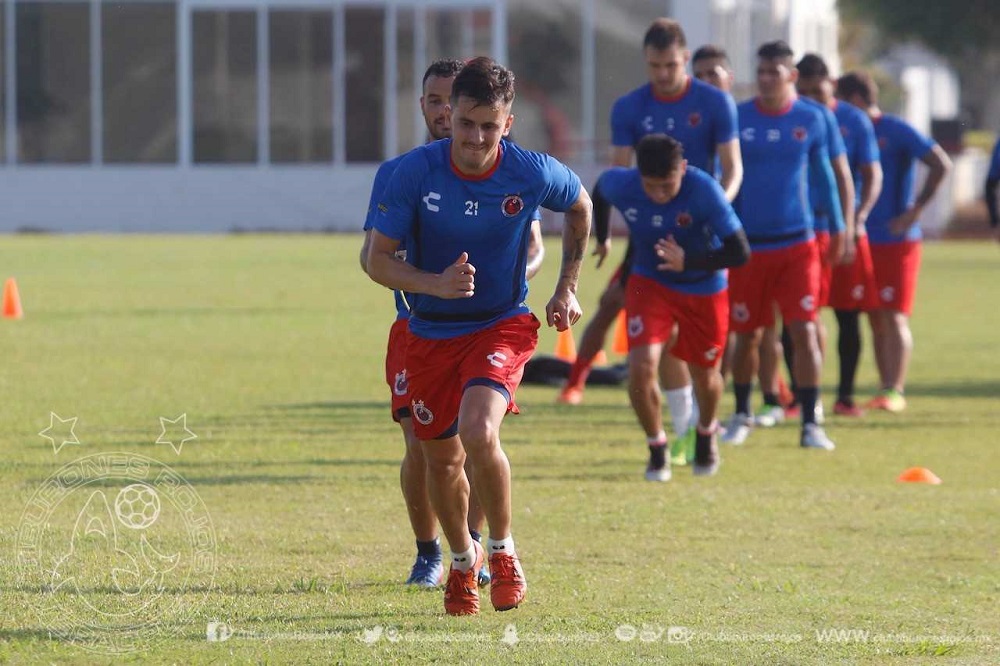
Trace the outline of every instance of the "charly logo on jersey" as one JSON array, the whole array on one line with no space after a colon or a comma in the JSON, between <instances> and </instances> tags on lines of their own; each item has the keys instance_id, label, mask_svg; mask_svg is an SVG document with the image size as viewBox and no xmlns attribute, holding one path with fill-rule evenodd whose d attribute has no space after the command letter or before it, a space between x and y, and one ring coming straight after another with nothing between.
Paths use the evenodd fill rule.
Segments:
<instances>
[{"instance_id":1,"label":"charly logo on jersey","mask_svg":"<svg viewBox=\"0 0 1000 666\"><path fill-rule=\"evenodd\" d=\"M492 366L497 367L503 367L504 362L508 360L507 356L501 352L497 351L490 354L486 357L488 361Z\"/></svg>"},{"instance_id":2,"label":"charly logo on jersey","mask_svg":"<svg viewBox=\"0 0 1000 666\"><path fill-rule=\"evenodd\" d=\"M395 375L395 379L393 387L394 394L398 396L406 395L408 391L408 381L406 369L404 368L403 370Z\"/></svg>"},{"instance_id":3,"label":"charly logo on jersey","mask_svg":"<svg viewBox=\"0 0 1000 666\"><path fill-rule=\"evenodd\" d=\"M505 217L514 217L523 211L524 207L523 199L519 195L513 194L515 195L507 195L503 200L501 206L502 212Z\"/></svg>"},{"instance_id":4,"label":"charly logo on jersey","mask_svg":"<svg viewBox=\"0 0 1000 666\"><path fill-rule=\"evenodd\" d=\"M441 207L431 202L440 201L442 197L440 193L431 191L421 199L423 201L429 211L434 212L439 212Z\"/></svg>"},{"instance_id":5,"label":"charly logo on jersey","mask_svg":"<svg viewBox=\"0 0 1000 666\"><path fill-rule=\"evenodd\" d=\"M803 297L800 301L800 305L802 309L807 312L812 312L815 308L815 297L811 294Z\"/></svg>"},{"instance_id":6,"label":"charly logo on jersey","mask_svg":"<svg viewBox=\"0 0 1000 666\"><path fill-rule=\"evenodd\" d=\"M798 141L802 142L806 139L808 135L807 131L804 127L798 126L793 129L792 134L794 138Z\"/></svg>"},{"instance_id":7,"label":"charly logo on jersey","mask_svg":"<svg viewBox=\"0 0 1000 666\"><path fill-rule=\"evenodd\" d=\"M675 222L678 228L686 228L690 227L693 222L693 219L690 213L686 211L681 211L677 216Z\"/></svg>"},{"instance_id":8,"label":"charly logo on jersey","mask_svg":"<svg viewBox=\"0 0 1000 666\"><path fill-rule=\"evenodd\" d=\"M644 329L644 323L641 315L636 315L627 319L627 336L633 338L641 335Z\"/></svg>"},{"instance_id":9,"label":"charly logo on jersey","mask_svg":"<svg viewBox=\"0 0 1000 666\"><path fill-rule=\"evenodd\" d=\"M755 141L755 128L751 127L748 127L741 130L740 135L742 140L749 142Z\"/></svg>"},{"instance_id":10,"label":"charly logo on jersey","mask_svg":"<svg viewBox=\"0 0 1000 666\"><path fill-rule=\"evenodd\" d=\"M654 132L654 127L653 120L652 116L646 116L642 121L642 126L645 132L650 133Z\"/></svg>"},{"instance_id":11,"label":"charly logo on jersey","mask_svg":"<svg viewBox=\"0 0 1000 666\"><path fill-rule=\"evenodd\" d=\"M694 112L689 115L688 120L689 126L693 128L697 127L701 124L702 120L701 114L697 112Z\"/></svg>"},{"instance_id":12,"label":"charly logo on jersey","mask_svg":"<svg viewBox=\"0 0 1000 666\"><path fill-rule=\"evenodd\" d=\"M624 218L629 222L634 223L637 221L638 215L638 210L635 208L628 208L622 213Z\"/></svg>"},{"instance_id":13,"label":"charly logo on jersey","mask_svg":"<svg viewBox=\"0 0 1000 666\"><path fill-rule=\"evenodd\" d=\"M735 322L744 323L749 321L749 310L746 303L734 303L732 309L732 318Z\"/></svg>"},{"instance_id":14,"label":"charly logo on jersey","mask_svg":"<svg viewBox=\"0 0 1000 666\"><path fill-rule=\"evenodd\" d=\"M412 401L412 412L415 419L421 424L426 426L431 424L434 419L434 415L425 405L423 400Z\"/></svg>"}]
</instances>

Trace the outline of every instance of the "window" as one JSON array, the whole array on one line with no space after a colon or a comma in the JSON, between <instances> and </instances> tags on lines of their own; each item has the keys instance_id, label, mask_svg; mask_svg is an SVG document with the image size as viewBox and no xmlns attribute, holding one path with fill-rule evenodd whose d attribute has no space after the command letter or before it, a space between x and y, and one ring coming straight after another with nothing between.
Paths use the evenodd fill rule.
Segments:
<instances>
[{"instance_id":1,"label":"window","mask_svg":"<svg viewBox=\"0 0 1000 666\"><path fill-rule=\"evenodd\" d=\"M346 54L346 158L348 162L379 162L385 159L383 148L383 128L385 84L383 78L383 67L384 13L382 9L357 8L347 8L345 12Z\"/></svg>"}]
</instances>

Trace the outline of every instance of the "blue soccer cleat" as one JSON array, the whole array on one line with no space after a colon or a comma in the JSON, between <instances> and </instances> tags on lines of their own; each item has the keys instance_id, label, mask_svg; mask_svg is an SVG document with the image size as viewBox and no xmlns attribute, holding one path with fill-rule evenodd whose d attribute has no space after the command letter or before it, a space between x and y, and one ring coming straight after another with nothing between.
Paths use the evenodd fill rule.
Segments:
<instances>
[{"instance_id":1,"label":"blue soccer cleat","mask_svg":"<svg viewBox=\"0 0 1000 666\"><path fill-rule=\"evenodd\" d=\"M412 568L410 575L405 584L428 588L435 588L441 584L444 576L444 569L441 555L429 557L418 555Z\"/></svg>"}]
</instances>

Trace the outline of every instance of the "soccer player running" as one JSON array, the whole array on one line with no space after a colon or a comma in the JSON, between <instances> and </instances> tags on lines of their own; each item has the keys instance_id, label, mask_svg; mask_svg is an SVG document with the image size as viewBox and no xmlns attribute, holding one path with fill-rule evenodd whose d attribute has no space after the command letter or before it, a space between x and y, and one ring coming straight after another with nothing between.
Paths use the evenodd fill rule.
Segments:
<instances>
[{"instance_id":1,"label":"soccer player running","mask_svg":"<svg viewBox=\"0 0 1000 666\"><path fill-rule=\"evenodd\" d=\"M838 327L839 378L837 399L834 405L834 413L842 416L859 417L864 413L854 402L855 378L861 351L860 313L872 311L877 305L871 256L865 224L882 188L882 171L878 147L872 123L865 113L848 103L839 103L834 95L835 83L824 60L816 54L806 54L798 64L799 76L797 88L801 95L813 99L832 111L837 122L838 136L843 138L848 165L854 181L854 244L845 246L845 260L836 265L825 267L824 279L828 280L827 303L821 296L821 303L834 309ZM821 215L817 212L817 222L821 222Z\"/></svg>"},{"instance_id":2,"label":"soccer player running","mask_svg":"<svg viewBox=\"0 0 1000 666\"><path fill-rule=\"evenodd\" d=\"M399 164L379 204L369 256L369 276L383 285L412 294L409 345L407 357L414 428L427 462L429 495L451 549L452 561L444 596L445 611L453 616L479 613L479 599L476 576L488 553L491 576L491 603L498 611L517 607L524 598L526 583L512 538L510 465L500 443L500 427L505 413L517 410L513 399L526 362L536 346L539 323L524 304L528 289L524 272L532 210L540 206L565 213L561 275L545 311L548 324L564 331L582 316L575 293L591 225L591 200L574 172L547 155L527 151L505 140L513 121L514 75L489 58L474 58L456 76L451 97L453 138L413 150ZM466 456L472 460L473 484L490 524L486 554L465 527L470 487L462 468ZM407 263L394 258L402 240L409 238Z\"/></svg>"},{"instance_id":3,"label":"soccer player running","mask_svg":"<svg viewBox=\"0 0 1000 666\"><path fill-rule=\"evenodd\" d=\"M747 262L750 252L745 234L723 190L710 174L687 164L680 142L662 133L643 136L636 146L637 169L613 168L603 173L595 186L595 207L601 198L624 214L629 228L633 254L631 271L625 288L629 349L629 389L632 406L647 437L649 460L644 477L651 481L670 481L671 473L663 425L657 372L664 349L690 367L700 411L692 470L697 475L713 475L720 462L716 440L718 425L716 414L723 387L719 366L727 335L729 304L724 270ZM676 326L676 341L670 346Z\"/></svg>"},{"instance_id":4,"label":"soccer player running","mask_svg":"<svg viewBox=\"0 0 1000 666\"><path fill-rule=\"evenodd\" d=\"M441 583L444 572L442 553L437 532L437 519L427 494L425 464L419 441L414 435L410 407L405 355L409 309L405 296L396 290L395 295L397 318L390 330L386 356L386 380L391 390L391 406L393 418L400 426L404 436L405 451L400 470L400 485L416 541L417 555L406 583L424 587L435 587ZM464 65L463 61L445 59L436 61L429 66L423 77L420 105L430 140L436 140L451 137L450 107L451 87L455 77ZM360 256L361 268L367 272L367 260L377 205L391 176L404 156L400 156L382 163L374 179L365 226L365 236ZM529 280L539 270L544 254L539 221L535 219L532 224L526 271ZM474 495L470 499L469 520L470 534L478 541L485 517ZM480 571L479 584L489 583L488 570ZM399 255L405 255L405 243Z\"/></svg>"},{"instance_id":5,"label":"soccer player running","mask_svg":"<svg viewBox=\"0 0 1000 666\"><path fill-rule=\"evenodd\" d=\"M800 446L830 450L835 447L815 418L821 364L816 326L820 263L813 230L812 208L804 191L810 168L819 171L824 186L820 192L822 205L830 212L834 230L844 226L835 181L828 158L825 120L817 107L797 99L794 86L797 75L789 46L781 40L762 45L758 51L757 82L759 96L739 105L740 140L745 168L745 179L734 206L744 226L753 252L748 264L730 271L731 327L738 334L733 366L736 412L728 423L723 441L742 445L751 429L750 391L758 362L758 348L763 327L773 324L775 301L792 335L795 356L793 366L801 407L802 424Z\"/></svg>"},{"instance_id":6,"label":"soccer player running","mask_svg":"<svg viewBox=\"0 0 1000 666\"><path fill-rule=\"evenodd\" d=\"M878 301L877 307L871 314L876 362L882 390L867 404L867 408L898 412L905 410L904 387L913 344L909 321L913 304L920 262L922 233L918 223L919 216L937 192L951 166L951 161L940 146L898 117L883 113L878 105L878 89L872 78L864 73L849 73L838 79L837 96L866 112L873 123L880 151L880 159L884 177L882 191L867 221ZM929 168L919 196L913 198L915 164L918 159Z\"/></svg>"},{"instance_id":7,"label":"soccer player running","mask_svg":"<svg viewBox=\"0 0 1000 666\"><path fill-rule=\"evenodd\" d=\"M729 201L737 195L742 179L742 164L736 131L737 123L735 104L729 95L688 75L686 69L690 56L685 35L679 23L662 17L652 22L643 39L643 50L650 82L618 99L611 110L613 152L612 166L631 167L635 144L649 133L665 133L680 141L690 164L714 173L716 158L720 166L722 187ZM598 309L584 331L578 355L560 397L561 401L573 404L580 402L587 375L594 358L603 347L607 332L624 305L624 283L630 273L632 246L601 297ZM693 437L695 406L688 368L678 359L667 354L660 369L662 383L678 439L675 443L678 463L685 461L683 440ZM608 228L608 212L597 205L595 212L596 254L599 268L611 250Z\"/></svg>"},{"instance_id":8,"label":"soccer player running","mask_svg":"<svg viewBox=\"0 0 1000 666\"><path fill-rule=\"evenodd\" d=\"M987 206L991 228L997 232L997 239L1000 240L1000 204L998 204L998 186L1000 186L1000 139L998 139L993 150L989 169L987 177L985 181L985 198Z\"/></svg>"}]
</instances>

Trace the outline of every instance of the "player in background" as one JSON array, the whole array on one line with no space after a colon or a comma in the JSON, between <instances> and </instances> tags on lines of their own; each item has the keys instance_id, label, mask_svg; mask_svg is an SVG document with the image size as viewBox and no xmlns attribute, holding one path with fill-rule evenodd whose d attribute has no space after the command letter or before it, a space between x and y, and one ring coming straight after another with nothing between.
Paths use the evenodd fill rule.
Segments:
<instances>
[{"instance_id":1,"label":"player in background","mask_svg":"<svg viewBox=\"0 0 1000 666\"><path fill-rule=\"evenodd\" d=\"M612 166L631 167L635 144L649 133L667 133L682 144L689 163L713 174L718 159L722 187L730 201L737 195L742 179L742 164L736 131L737 123L735 104L729 95L690 76L686 71L690 55L683 30L677 21L661 18L652 22L642 41L649 82L618 99L611 111L613 153ZM607 332L624 305L624 283L630 274L631 246L600 300L598 310L584 331L578 355L560 397L561 401L573 404L580 403L587 374L595 356L603 347ZM660 370L661 381L674 424L676 463L684 460L685 439L693 439L696 410L689 371L683 362L670 355L665 355ZM611 250L607 209L595 206L596 254L599 268Z\"/></svg>"},{"instance_id":2,"label":"player in background","mask_svg":"<svg viewBox=\"0 0 1000 666\"><path fill-rule=\"evenodd\" d=\"M629 392L632 405L647 439L649 458L644 478L650 481L669 481L672 475L662 417L658 372L664 350L689 365L700 410L692 468L696 475L712 475L718 470L719 458L716 440L718 425L716 414L723 387L718 369L728 330L728 300L725 269L746 263L750 251L744 232L725 194L711 174L687 165L680 142L664 134L648 134L636 144L637 169L615 167L600 175L594 194L621 212L634 211L624 217L629 227L633 265L625 288L629 347Z\"/></svg>"},{"instance_id":3,"label":"player in background","mask_svg":"<svg viewBox=\"0 0 1000 666\"><path fill-rule=\"evenodd\" d=\"M989 217L990 225L997 233L998 240L1000 240L1000 205L998 205L998 186L1000 186L1000 139L998 139L993 150L989 169L985 184L985 196Z\"/></svg>"},{"instance_id":4,"label":"player in background","mask_svg":"<svg viewBox=\"0 0 1000 666\"><path fill-rule=\"evenodd\" d=\"M815 410L819 393L820 359L816 327L820 264L813 228L813 211L803 189L810 169L819 171L823 187L819 192L822 206L831 212L831 233L839 236L844 226L838 194L827 151L827 127L821 111L815 105L798 100L794 88L797 75L789 46L778 40L762 45L758 51L757 82L759 96L739 105L740 138L745 170L744 182L734 206L744 226L753 253L747 265L730 270L731 327L738 334L733 367L736 412L729 422L722 441L740 445L747 439L752 423L750 393L758 362L758 348L763 328L773 324L775 302L792 334L795 356L793 365L802 411L801 447L833 450L834 444L816 422Z\"/></svg>"},{"instance_id":5,"label":"player in background","mask_svg":"<svg viewBox=\"0 0 1000 666\"><path fill-rule=\"evenodd\" d=\"M732 94L732 87L734 80L734 74L726 51L717 45L710 44L699 47L694 53L691 60L693 74L695 78L728 94Z\"/></svg>"},{"instance_id":6,"label":"player in background","mask_svg":"<svg viewBox=\"0 0 1000 666\"><path fill-rule=\"evenodd\" d=\"M799 76L796 88L803 97L813 99L831 110L836 118L838 134L845 144L847 161L854 181L855 225L854 244L847 243L844 261L832 267L828 292L828 305L834 309L838 325L839 382L834 411L837 415L857 417L863 414L854 401L855 379L861 351L860 313L874 310L876 299L873 270L865 223L879 195L882 185L882 172L878 147L871 121L866 114L850 104L838 102L834 95L835 83L824 60L816 54L806 54L798 64ZM853 248L854 256L848 256Z\"/></svg>"},{"instance_id":7,"label":"player in background","mask_svg":"<svg viewBox=\"0 0 1000 666\"><path fill-rule=\"evenodd\" d=\"M540 206L565 213L562 266L556 289L545 310L548 324L564 331L582 316L575 293L591 224L591 200L575 174L552 157L528 151L504 140L513 122L514 77L510 71L486 57L469 61L453 82L451 101L453 138L412 150L397 167L379 204L369 255L369 276L383 285L413 295L407 356L414 427L426 459L429 495L451 549L452 561L444 596L445 611L453 616L479 613L479 599L476 575L487 554L469 535L466 522L470 487L462 468L467 455L472 461L473 484L485 511L489 527L487 547L491 576L491 602L496 610L508 610L521 604L527 587L512 537L510 465L500 443L499 431L505 413L516 410L514 395L527 361L536 346L539 323L524 304L527 294L525 267L532 211ZM407 263L395 258L402 239L409 239Z\"/></svg>"},{"instance_id":8,"label":"player in background","mask_svg":"<svg viewBox=\"0 0 1000 666\"><path fill-rule=\"evenodd\" d=\"M404 295L397 291L395 295L397 318L390 331L386 357L386 378L391 390L393 419L400 425L404 438L405 450L400 469L400 485L416 540L417 556L406 583L427 587L438 586L444 575L443 559L437 529L437 519L427 494L425 464L419 442L414 435L409 405L405 355L409 309ZM444 59L433 62L424 73L420 105L430 141L451 137L450 106L451 87L454 78L464 65L463 61ZM361 268L367 272L367 259L377 204L390 177L403 156L399 156L380 165L374 180L365 226L365 236L360 255ZM532 226L526 271L529 280L539 269L545 253L537 214ZM470 535L480 541L485 516L474 495L470 497L469 521ZM478 583L489 583L489 572L483 569ZM401 249L401 259L405 252L405 243Z\"/></svg>"},{"instance_id":9,"label":"player in background","mask_svg":"<svg viewBox=\"0 0 1000 666\"><path fill-rule=\"evenodd\" d=\"M922 233L918 223L919 217L936 193L951 167L951 161L941 147L897 116L883 113L878 105L878 89L870 75L855 72L846 74L838 80L837 96L866 112L872 121L878 141L884 178L882 191L867 221L867 226L878 298L877 308L871 314L876 362L879 370L881 392L866 406L893 412L904 411L906 404L904 393L906 376L913 346L912 333L909 326L920 263ZM913 199L915 164L919 160L927 166L928 172L920 193Z\"/></svg>"}]
</instances>

